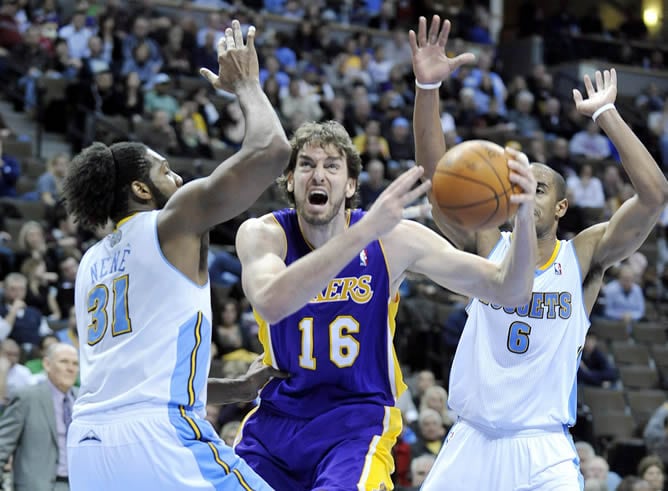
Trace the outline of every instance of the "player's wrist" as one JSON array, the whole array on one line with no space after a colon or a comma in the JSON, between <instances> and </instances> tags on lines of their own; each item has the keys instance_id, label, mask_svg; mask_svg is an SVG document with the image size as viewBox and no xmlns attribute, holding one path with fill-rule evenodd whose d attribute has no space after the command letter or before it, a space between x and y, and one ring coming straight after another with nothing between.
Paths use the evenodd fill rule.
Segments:
<instances>
[{"instance_id":1,"label":"player's wrist","mask_svg":"<svg viewBox=\"0 0 668 491\"><path fill-rule=\"evenodd\" d=\"M616 109L614 103L607 103L597 109L592 115L592 120L595 122L606 112L610 110Z\"/></svg>"},{"instance_id":2,"label":"player's wrist","mask_svg":"<svg viewBox=\"0 0 668 491\"><path fill-rule=\"evenodd\" d=\"M440 88L442 84L442 80L435 83L427 83L419 82L416 77L415 83L416 87L421 89L424 90L434 90Z\"/></svg>"}]
</instances>

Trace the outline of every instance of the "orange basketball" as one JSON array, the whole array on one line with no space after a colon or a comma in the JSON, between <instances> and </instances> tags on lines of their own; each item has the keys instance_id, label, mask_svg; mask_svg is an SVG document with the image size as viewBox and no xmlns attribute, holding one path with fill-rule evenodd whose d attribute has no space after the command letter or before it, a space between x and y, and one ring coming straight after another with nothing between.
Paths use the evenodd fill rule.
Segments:
<instances>
[{"instance_id":1,"label":"orange basketball","mask_svg":"<svg viewBox=\"0 0 668 491\"><path fill-rule=\"evenodd\" d=\"M485 140L464 141L448 150L438 163L432 181L432 190L435 203L449 221L469 230L498 227L508 220L516 212L518 205L510 202L509 197L515 193L521 193L521 188L511 183L509 179L510 170L507 165L507 159L503 147Z\"/></svg>"}]
</instances>

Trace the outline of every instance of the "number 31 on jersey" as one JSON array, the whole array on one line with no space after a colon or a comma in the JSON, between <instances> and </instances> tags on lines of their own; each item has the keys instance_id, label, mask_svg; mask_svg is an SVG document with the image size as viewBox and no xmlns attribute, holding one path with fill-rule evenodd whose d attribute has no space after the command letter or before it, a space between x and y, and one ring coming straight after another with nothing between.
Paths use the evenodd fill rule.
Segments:
<instances>
[{"instance_id":1,"label":"number 31 on jersey","mask_svg":"<svg viewBox=\"0 0 668 491\"><path fill-rule=\"evenodd\" d=\"M127 274L115 278L112 283L112 304L108 307L109 297L109 288L103 284L96 285L89 293L87 299L87 310L91 317L91 321L88 327L87 344L93 346L100 342L104 337L111 317L111 333L114 337L132 332L132 326L128 309L128 297L129 277Z\"/></svg>"}]
</instances>

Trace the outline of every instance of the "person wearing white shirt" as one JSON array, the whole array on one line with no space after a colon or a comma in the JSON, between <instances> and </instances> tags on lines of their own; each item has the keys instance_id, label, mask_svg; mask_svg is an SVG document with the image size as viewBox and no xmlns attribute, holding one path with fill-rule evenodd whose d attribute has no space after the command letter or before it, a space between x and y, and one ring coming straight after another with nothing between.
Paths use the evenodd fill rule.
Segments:
<instances>
[{"instance_id":1,"label":"person wearing white shirt","mask_svg":"<svg viewBox=\"0 0 668 491\"><path fill-rule=\"evenodd\" d=\"M606 318L617 320L623 320L627 322L640 320L644 315L645 309L645 301L642 289L634 280L634 272L627 264L620 268L618 279L612 281L603 288L604 293L605 303L604 314Z\"/></svg>"},{"instance_id":2,"label":"person wearing white shirt","mask_svg":"<svg viewBox=\"0 0 668 491\"><path fill-rule=\"evenodd\" d=\"M599 178L593 175L592 165L586 164L581 167L579 175L572 176L567 179L567 188L571 196L571 203L576 206L583 208L604 208L606 202L602 183Z\"/></svg>"},{"instance_id":3,"label":"person wearing white shirt","mask_svg":"<svg viewBox=\"0 0 668 491\"><path fill-rule=\"evenodd\" d=\"M86 16L85 11L77 11L74 14L70 23L60 28L58 32L59 36L67 41L68 48L70 57L77 59L82 59L90 56L90 51L87 43L94 33L91 29L85 26Z\"/></svg>"},{"instance_id":4,"label":"person wearing white shirt","mask_svg":"<svg viewBox=\"0 0 668 491\"><path fill-rule=\"evenodd\" d=\"M593 121L589 121L585 130L577 132L570 141L569 147L571 155L582 155L589 159L600 160L611 157L611 150L609 141L607 137L601 134L597 124Z\"/></svg>"},{"instance_id":5,"label":"person wearing white shirt","mask_svg":"<svg viewBox=\"0 0 668 491\"><path fill-rule=\"evenodd\" d=\"M9 338L4 340L0 346L0 355L5 357L9 362L9 368L7 373L6 386L6 397L9 398L16 394L17 390L34 383L30 370L25 366L19 363L20 353L20 347L13 339Z\"/></svg>"}]
</instances>

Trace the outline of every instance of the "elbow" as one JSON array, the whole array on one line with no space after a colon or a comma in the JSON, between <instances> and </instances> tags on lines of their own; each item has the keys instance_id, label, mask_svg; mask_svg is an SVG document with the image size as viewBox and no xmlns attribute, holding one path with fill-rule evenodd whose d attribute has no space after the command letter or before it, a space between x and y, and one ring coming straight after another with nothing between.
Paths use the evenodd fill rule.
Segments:
<instances>
[{"instance_id":1,"label":"elbow","mask_svg":"<svg viewBox=\"0 0 668 491\"><path fill-rule=\"evenodd\" d=\"M508 288L508 286L500 285L495 289L498 297L496 302L505 307L520 307L529 304L532 296L533 282L532 282L527 285L524 285L520 288Z\"/></svg>"}]
</instances>

